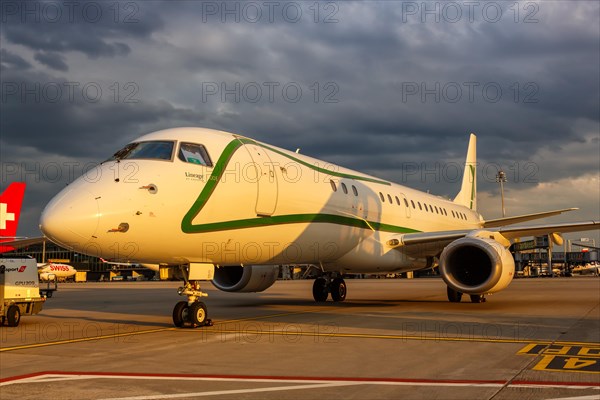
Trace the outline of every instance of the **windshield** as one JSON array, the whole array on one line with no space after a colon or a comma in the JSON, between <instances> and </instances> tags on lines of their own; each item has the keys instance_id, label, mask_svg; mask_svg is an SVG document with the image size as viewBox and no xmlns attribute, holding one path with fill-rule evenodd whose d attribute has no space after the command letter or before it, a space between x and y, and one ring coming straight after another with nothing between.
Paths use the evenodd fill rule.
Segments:
<instances>
[{"instance_id":1,"label":"windshield","mask_svg":"<svg viewBox=\"0 0 600 400\"><path fill-rule=\"evenodd\" d=\"M137 159L148 159L167 160L171 160L174 146L174 142L170 141L150 141L148 142L143 142L131 143L115 153L109 160Z\"/></svg>"},{"instance_id":2,"label":"windshield","mask_svg":"<svg viewBox=\"0 0 600 400\"><path fill-rule=\"evenodd\" d=\"M202 165L212 167L212 162L204 146L199 144L189 143L183 142L185 143L181 143L180 148L178 155L179 159L185 162L189 163Z\"/></svg>"}]
</instances>

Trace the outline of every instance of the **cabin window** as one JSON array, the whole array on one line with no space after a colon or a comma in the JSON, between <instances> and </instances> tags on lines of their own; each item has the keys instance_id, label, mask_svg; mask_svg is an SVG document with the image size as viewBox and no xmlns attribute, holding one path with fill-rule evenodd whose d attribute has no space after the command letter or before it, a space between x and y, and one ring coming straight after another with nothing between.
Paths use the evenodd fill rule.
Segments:
<instances>
[{"instance_id":1,"label":"cabin window","mask_svg":"<svg viewBox=\"0 0 600 400\"><path fill-rule=\"evenodd\" d=\"M191 143L182 142L179 149L178 158L183 161L189 163L207 166L212 167L212 162L205 147L203 145Z\"/></svg>"},{"instance_id":2,"label":"cabin window","mask_svg":"<svg viewBox=\"0 0 600 400\"><path fill-rule=\"evenodd\" d=\"M358 192L357 189L353 184L352 186L352 190L355 196L358 196Z\"/></svg>"},{"instance_id":3,"label":"cabin window","mask_svg":"<svg viewBox=\"0 0 600 400\"><path fill-rule=\"evenodd\" d=\"M455 217L456 217L454 212L455 211L451 210L452 216Z\"/></svg>"},{"instance_id":4,"label":"cabin window","mask_svg":"<svg viewBox=\"0 0 600 400\"><path fill-rule=\"evenodd\" d=\"M393 205L393 202L391 196L388 194L387 193L387 197L391 205L392 203Z\"/></svg>"},{"instance_id":5,"label":"cabin window","mask_svg":"<svg viewBox=\"0 0 600 400\"><path fill-rule=\"evenodd\" d=\"M337 192L337 187L334 181L332 180L330 180L330 184L333 191L333 192Z\"/></svg>"},{"instance_id":6,"label":"cabin window","mask_svg":"<svg viewBox=\"0 0 600 400\"><path fill-rule=\"evenodd\" d=\"M109 160L138 159L171 160L172 156L174 145L174 141L149 141L147 142L143 142L131 143L115 153Z\"/></svg>"},{"instance_id":7,"label":"cabin window","mask_svg":"<svg viewBox=\"0 0 600 400\"><path fill-rule=\"evenodd\" d=\"M385 201L384 195L380 192L379 191L379 195L382 202L386 202Z\"/></svg>"},{"instance_id":8,"label":"cabin window","mask_svg":"<svg viewBox=\"0 0 600 400\"><path fill-rule=\"evenodd\" d=\"M415 205L414 201L412 200L411 199L412 208L415 209L416 208Z\"/></svg>"},{"instance_id":9,"label":"cabin window","mask_svg":"<svg viewBox=\"0 0 600 400\"><path fill-rule=\"evenodd\" d=\"M422 206L420 202L417 202L419 209L422 210Z\"/></svg>"},{"instance_id":10,"label":"cabin window","mask_svg":"<svg viewBox=\"0 0 600 400\"><path fill-rule=\"evenodd\" d=\"M436 213L439 214L439 210L437 206L434 206Z\"/></svg>"},{"instance_id":11,"label":"cabin window","mask_svg":"<svg viewBox=\"0 0 600 400\"><path fill-rule=\"evenodd\" d=\"M407 207L409 207L409 204L406 198L403 199L406 206Z\"/></svg>"},{"instance_id":12,"label":"cabin window","mask_svg":"<svg viewBox=\"0 0 600 400\"><path fill-rule=\"evenodd\" d=\"M448 216L447 210L444 208L443 209L444 215L447 216Z\"/></svg>"},{"instance_id":13,"label":"cabin window","mask_svg":"<svg viewBox=\"0 0 600 400\"><path fill-rule=\"evenodd\" d=\"M344 194L348 194L348 190L345 184L346 183L341 183L342 191L343 189Z\"/></svg>"},{"instance_id":14,"label":"cabin window","mask_svg":"<svg viewBox=\"0 0 600 400\"><path fill-rule=\"evenodd\" d=\"M395 198L397 205L399 205L400 207L400 204L401 206L400 201L399 199L396 195Z\"/></svg>"}]
</instances>

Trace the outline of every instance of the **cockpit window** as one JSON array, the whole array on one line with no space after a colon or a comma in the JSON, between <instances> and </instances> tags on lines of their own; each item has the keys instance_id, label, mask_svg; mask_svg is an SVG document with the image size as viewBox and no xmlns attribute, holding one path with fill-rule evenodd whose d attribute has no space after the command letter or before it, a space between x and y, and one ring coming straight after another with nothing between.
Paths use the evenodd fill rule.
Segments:
<instances>
[{"instance_id":1,"label":"cockpit window","mask_svg":"<svg viewBox=\"0 0 600 400\"><path fill-rule=\"evenodd\" d=\"M170 141L150 141L144 142L131 143L127 145L122 149L116 152L110 160L135 159L148 159L167 160L171 160L174 146L174 142Z\"/></svg>"},{"instance_id":2,"label":"cockpit window","mask_svg":"<svg viewBox=\"0 0 600 400\"><path fill-rule=\"evenodd\" d=\"M202 165L212 167L212 162L205 147L203 145L197 144L192 143L182 142L179 151L178 156L182 161L194 164Z\"/></svg>"}]
</instances>

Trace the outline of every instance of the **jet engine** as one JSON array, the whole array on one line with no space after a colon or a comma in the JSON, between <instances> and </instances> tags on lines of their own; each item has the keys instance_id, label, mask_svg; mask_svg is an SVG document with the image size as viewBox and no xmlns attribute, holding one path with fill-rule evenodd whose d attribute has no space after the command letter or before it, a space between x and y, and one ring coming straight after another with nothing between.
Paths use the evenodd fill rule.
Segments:
<instances>
[{"instance_id":1,"label":"jet engine","mask_svg":"<svg viewBox=\"0 0 600 400\"><path fill-rule=\"evenodd\" d=\"M273 285L277 278L279 273L279 266L274 265L262 266L251 265L245 266L238 265L236 266L223 266L215 268L214 277L212 281L213 285L222 291L231 292L261 292Z\"/></svg>"},{"instance_id":2,"label":"jet engine","mask_svg":"<svg viewBox=\"0 0 600 400\"><path fill-rule=\"evenodd\" d=\"M453 290L467 294L487 294L497 292L507 287L512 280L515 268L513 257L503 244L492 238L474 236L461 238L450 243L442 252L440 258L440 272L447 285Z\"/></svg>"}]
</instances>

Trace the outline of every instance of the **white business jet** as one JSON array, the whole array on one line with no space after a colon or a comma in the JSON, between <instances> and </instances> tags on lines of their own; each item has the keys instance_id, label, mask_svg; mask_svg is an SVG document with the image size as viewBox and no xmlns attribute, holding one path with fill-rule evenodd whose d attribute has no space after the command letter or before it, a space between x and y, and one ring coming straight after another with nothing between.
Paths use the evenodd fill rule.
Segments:
<instances>
[{"instance_id":1,"label":"white business jet","mask_svg":"<svg viewBox=\"0 0 600 400\"><path fill-rule=\"evenodd\" d=\"M454 200L448 200L234 134L203 128L178 128L159 131L142 136L115 153L112 157L65 188L47 205L41 217L40 228L52 241L81 253L126 262L157 264L171 272L179 271L185 284L178 292L188 300L177 303L173 312L174 325L202 326L207 320L206 305L198 299L206 295L200 288L201 280L211 280L218 289L231 292L260 292L271 286L278 277L279 265L312 264L321 272L313 286L314 300L321 302L330 297L335 301L344 301L347 288L342 276L348 273L397 273L430 268L439 263L450 301L459 302L463 294L469 294L472 302L482 302L485 295L500 291L510 283L514 274L514 260L508 249L511 240L521 236L549 234L556 243L562 240L558 232L598 229L598 221L513 227L507 225L559 214L569 209L485 221L477 212L476 183L476 136L471 134L461 189Z\"/></svg>"}]
</instances>

